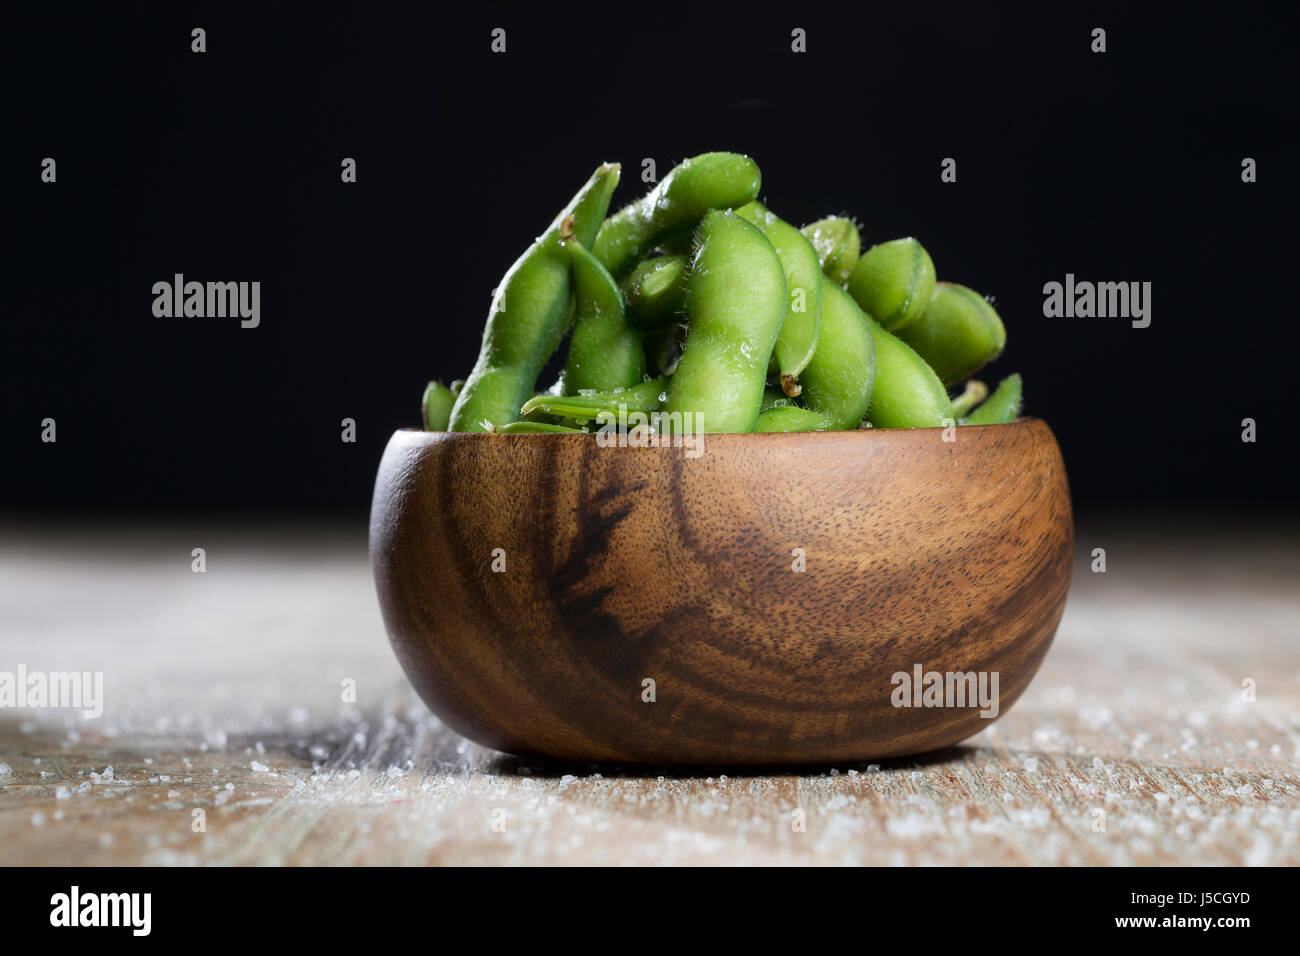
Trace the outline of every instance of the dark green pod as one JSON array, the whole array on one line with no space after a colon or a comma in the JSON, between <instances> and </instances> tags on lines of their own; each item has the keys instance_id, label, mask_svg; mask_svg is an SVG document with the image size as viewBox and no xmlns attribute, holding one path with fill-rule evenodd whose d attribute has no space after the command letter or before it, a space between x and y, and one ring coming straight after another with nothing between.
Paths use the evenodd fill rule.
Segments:
<instances>
[{"instance_id":1,"label":"dark green pod","mask_svg":"<svg viewBox=\"0 0 1300 956\"><path fill-rule=\"evenodd\" d=\"M564 245L570 257L574 289L574 325L561 378L561 394L574 394L587 390L607 391L626 387L642 382L646 371L644 350L640 337L626 319L622 290L591 252L574 239L568 238Z\"/></svg>"},{"instance_id":2,"label":"dark green pod","mask_svg":"<svg viewBox=\"0 0 1300 956\"><path fill-rule=\"evenodd\" d=\"M754 428L756 433L767 433L835 430L838 426L833 418L808 408L792 405L776 406L760 413Z\"/></svg>"},{"instance_id":3,"label":"dark green pod","mask_svg":"<svg viewBox=\"0 0 1300 956\"><path fill-rule=\"evenodd\" d=\"M742 206L757 197L761 184L761 175L757 164L747 156L728 152L712 152L687 159L671 170L649 193L610 216L601 227L592 248L597 257L615 277L620 277L630 270L635 262L663 240L679 239L690 232L709 210Z\"/></svg>"},{"instance_id":4,"label":"dark green pod","mask_svg":"<svg viewBox=\"0 0 1300 956\"><path fill-rule=\"evenodd\" d=\"M962 285L939 281L922 316L896 333L923 357L945 384L950 387L963 380L999 355L1006 346L1006 334L1004 324L992 306L976 292Z\"/></svg>"},{"instance_id":5,"label":"dark green pod","mask_svg":"<svg viewBox=\"0 0 1300 956\"><path fill-rule=\"evenodd\" d=\"M426 387L421 403L424 428L429 431L446 431L455 399L451 390L437 381L430 381Z\"/></svg>"},{"instance_id":6,"label":"dark green pod","mask_svg":"<svg viewBox=\"0 0 1300 956\"><path fill-rule=\"evenodd\" d=\"M919 318L929 303L935 283L935 269L929 254L915 238L903 238L876 245L863 254L854 267L848 283L848 290L864 311L888 331L895 332Z\"/></svg>"},{"instance_id":7,"label":"dark green pod","mask_svg":"<svg viewBox=\"0 0 1300 956\"><path fill-rule=\"evenodd\" d=\"M1015 422L1020 413L1023 398L1021 377L1018 373L1014 373L1001 381L990 397L962 421L962 425L984 425L1007 424Z\"/></svg>"},{"instance_id":8,"label":"dark green pod","mask_svg":"<svg viewBox=\"0 0 1300 956\"><path fill-rule=\"evenodd\" d=\"M860 235L857 225L850 219L838 216L829 216L802 227L800 231L811 243L818 256L824 275L833 282L841 286L847 283L860 256Z\"/></svg>"},{"instance_id":9,"label":"dark green pod","mask_svg":"<svg viewBox=\"0 0 1300 956\"><path fill-rule=\"evenodd\" d=\"M874 341L876 358L876 374L866 418L877 428L941 427L955 422L948 393L934 372L909 345L868 318Z\"/></svg>"},{"instance_id":10,"label":"dark green pod","mask_svg":"<svg viewBox=\"0 0 1300 956\"><path fill-rule=\"evenodd\" d=\"M802 390L801 399L811 408L826 416L836 429L855 429L859 427L868 408L876 373L875 342L865 314L845 291L829 280L823 279L824 291L821 335L817 349L800 379Z\"/></svg>"},{"instance_id":11,"label":"dark green pod","mask_svg":"<svg viewBox=\"0 0 1300 956\"><path fill-rule=\"evenodd\" d=\"M659 329L682 319L685 313L690 259L684 255L665 255L643 260L621 283L628 319L639 329L646 331Z\"/></svg>"},{"instance_id":12,"label":"dark green pod","mask_svg":"<svg viewBox=\"0 0 1300 956\"><path fill-rule=\"evenodd\" d=\"M487 431L517 420L523 402L531 395L541 370L562 339L570 307L571 290L570 261L559 232L565 221L579 243L589 247L598 232L619 177L619 166L608 164L598 167L585 185L556 217L548 229L512 265L498 287L492 301L477 362L456 399L449 425L451 431Z\"/></svg>"}]
</instances>

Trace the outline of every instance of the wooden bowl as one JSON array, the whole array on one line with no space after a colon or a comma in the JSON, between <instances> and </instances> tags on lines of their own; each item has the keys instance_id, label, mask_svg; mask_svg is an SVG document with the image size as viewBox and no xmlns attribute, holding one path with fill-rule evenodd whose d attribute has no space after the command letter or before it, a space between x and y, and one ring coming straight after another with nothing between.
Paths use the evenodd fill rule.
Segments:
<instances>
[{"instance_id":1,"label":"wooden bowl","mask_svg":"<svg viewBox=\"0 0 1300 956\"><path fill-rule=\"evenodd\" d=\"M991 724L993 709L955 694L984 682L988 700L997 674L996 714L1005 713L1031 680L1050 644L1067 600L1073 532L1066 473L1053 433L1042 420L1023 419L1011 425L959 428L950 443L941 429L706 435L697 458L682 448L599 447L593 435L395 432L378 467L369 541L376 585L391 644L420 697L454 731L505 752L580 762L740 765L852 762L921 752L953 744ZM930 673L976 675L947 681L937 693Z\"/></svg>"}]
</instances>

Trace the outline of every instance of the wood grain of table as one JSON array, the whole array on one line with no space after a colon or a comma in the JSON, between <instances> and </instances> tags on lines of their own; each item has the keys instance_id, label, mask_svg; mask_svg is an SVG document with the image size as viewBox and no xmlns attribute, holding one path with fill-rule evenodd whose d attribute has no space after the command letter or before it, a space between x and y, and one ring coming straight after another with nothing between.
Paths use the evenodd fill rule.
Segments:
<instances>
[{"instance_id":1,"label":"wood grain of table","mask_svg":"<svg viewBox=\"0 0 1300 956\"><path fill-rule=\"evenodd\" d=\"M1056 642L1036 680L1016 706L986 731L945 752L872 764L778 770L570 767L513 758L473 745L440 724L414 696L388 648L370 580L364 528L193 526L0 527L0 671L103 671L105 707L97 720L66 709L0 709L0 864L797 864L1199 864L1294 865L1300 862L1300 537L1293 522L1186 518L1081 521L1073 589ZM1106 548L1107 572L1089 570L1097 547ZM206 572L190 570L195 547L206 549ZM343 700L347 681L355 681L356 702ZM1255 700L1244 699L1243 681L1254 681Z\"/></svg>"}]
</instances>

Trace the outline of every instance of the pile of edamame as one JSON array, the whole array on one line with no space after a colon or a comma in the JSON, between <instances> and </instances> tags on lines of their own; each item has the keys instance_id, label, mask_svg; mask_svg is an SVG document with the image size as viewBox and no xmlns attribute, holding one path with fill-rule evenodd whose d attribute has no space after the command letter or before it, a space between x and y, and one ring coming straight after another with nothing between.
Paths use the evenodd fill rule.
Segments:
<instances>
[{"instance_id":1,"label":"pile of edamame","mask_svg":"<svg viewBox=\"0 0 1300 956\"><path fill-rule=\"evenodd\" d=\"M676 165L647 195L606 217L620 171L617 164L602 164L504 276L492 299L478 360L467 378L450 386L429 382L421 404L425 429L470 432L584 432L619 412L662 413L655 420L694 422L694 430L708 432L776 432L1001 424L1015 421L1021 406L1021 377L1011 374L992 392L972 379L955 398L948 392L1001 353L1007 340L1002 320L987 300L966 286L937 281L932 258L914 237L884 241L862 252L859 228L851 219L833 215L798 229L759 203L760 170L751 157L715 151ZM554 385L537 394L538 377L568 335L564 367Z\"/></svg>"}]
</instances>

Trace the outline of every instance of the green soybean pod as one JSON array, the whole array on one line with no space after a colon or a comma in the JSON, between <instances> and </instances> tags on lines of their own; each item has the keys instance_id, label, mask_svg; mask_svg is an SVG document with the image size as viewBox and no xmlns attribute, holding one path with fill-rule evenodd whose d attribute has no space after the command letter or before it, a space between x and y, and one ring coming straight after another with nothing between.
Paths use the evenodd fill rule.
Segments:
<instances>
[{"instance_id":1,"label":"green soybean pod","mask_svg":"<svg viewBox=\"0 0 1300 956\"><path fill-rule=\"evenodd\" d=\"M667 377L661 376L633 386L605 392L590 392L578 395L538 395L523 405L522 414L529 415L544 413L575 420L594 420L603 412L617 414L621 405L629 411L651 412L660 409L666 400L669 381Z\"/></svg>"},{"instance_id":2,"label":"green soybean pod","mask_svg":"<svg viewBox=\"0 0 1300 956\"><path fill-rule=\"evenodd\" d=\"M857 225L847 217L829 216L802 227L800 231L812 244L817 254L824 275L833 282L842 287L847 282L860 256L860 234Z\"/></svg>"},{"instance_id":3,"label":"green soybean pod","mask_svg":"<svg viewBox=\"0 0 1300 956\"><path fill-rule=\"evenodd\" d=\"M636 260L649 251L661 240L670 240L688 232L709 209L738 207L755 199L761 186L761 175L757 164L747 156L728 152L712 152L687 159L671 170L649 193L609 217L601 227L592 250L613 275L620 278L632 267Z\"/></svg>"},{"instance_id":4,"label":"green soybean pod","mask_svg":"<svg viewBox=\"0 0 1300 956\"><path fill-rule=\"evenodd\" d=\"M902 238L876 245L861 255L849 278L848 290L864 311L888 331L897 331L919 318L929 303L935 283L935 269L930 256L915 238Z\"/></svg>"},{"instance_id":5,"label":"green soybean pod","mask_svg":"<svg viewBox=\"0 0 1300 956\"><path fill-rule=\"evenodd\" d=\"M874 340L876 359L876 375L866 416L874 428L889 428L940 427L955 421L948 393L934 372L914 350L899 338L886 330L868 316L868 322Z\"/></svg>"},{"instance_id":6,"label":"green soybean pod","mask_svg":"<svg viewBox=\"0 0 1300 956\"><path fill-rule=\"evenodd\" d=\"M801 398L810 407L830 420L836 429L854 429L859 427L867 411L876 375L876 358L875 341L866 316L846 291L830 280L824 279L824 297L820 341L816 351L800 379L803 389Z\"/></svg>"},{"instance_id":7,"label":"green soybean pod","mask_svg":"<svg viewBox=\"0 0 1300 956\"><path fill-rule=\"evenodd\" d=\"M533 390L538 376L562 337L568 313L571 288L570 263L560 237L561 224L571 217L574 236L585 246L591 245L602 221L619 178L619 166L606 163L597 168L589 180L527 251L512 265L497 288L488 315L479 356L454 405L450 421L451 431L485 431L517 420L521 406Z\"/></svg>"},{"instance_id":8,"label":"green soybean pod","mask_svg":"<svg viewBox=\"0 0 1300 956\"><path fill-rule=\"evenodd\" d=\"M565 236L565 249L569 253L574 287L574 325L561 378L561 394L574 394L586 390L609 390L626 387L643 381L646 369L644 349L640 337L627 321L624 310L623 295L618 285L591 252L573 238L571 233Z\"/></svg>"},{"instance_id":9,"label":"green soybean pod","mask_svg":"<svg viewBox=\"0 0 1300 956\"><path fill-rule=\"evenodd\" d=\"M429 431L446 431L450 417L451 409L455 399L451 390L437 381L430 381L426 387L421 403L424 428Z\"/></svg>"},{"instance_id":10,"label":"green soybean pod","mask_svg":"<svg viewBox=\"0 0 1300 956\"><path fill-rule=\"evenodd\" d=\"M898 331L898 336L914 348L935 371L946 386L950 387L964 379L998 356L1006 346L1006 332L1002 321L991 305L976 292L962 285L937 282L929 303L921 317Z\"/></svg>"},{"instance_id":11,"label":"green soybean pod","mask_svg":"<svg viewBox=\"0 0 1300 956\"><path fill-rule=\"evenodd\" d=\"M760 413L753 430L758 433L790 432L835 430L839 427L833 418L808 408L792 405L774 407Z\"/></svg>"},{"instance_id":12,"label":"green soybean pod","mask_svg":"<svg viewBox=\"0 0 1300 956\"><path fill-rule=\"evenodd\" d=\"M703 216L697 235L697 251L691 266L688 296L689 323L686 342L669 390L665 412L681 415L682 428L697 432L750 432L759 414L763 398L767 366L787 309L785 272L775 250L762 231L734 213L714 210Z\"/></svg>"},{"instance_id":13,"label":"green soybean pod","mask_svg":"<svg viewBox=\"0 0 1300 956\"><path fill-rule=\"evenodd\" d=\"M962 425L983 425L1008 424L1016 421L1020 413L1023 398L1021 377L1017 372L1002 380L989 398L962 421Z\"/></svg>"},{"instance_id":14,"label":"green soybean pod","mask_svg":"<svg viewBox=\"0 0 1300 956\"><path fill-rule=\"evenodd\" d=\"M685 255L665 255L642 260L621 283L628 318L636 328L647 331L659 329L678 321L685 311L689 265L689 258Z\"/></svg>"},{"instance_id":15,"label":"green soybean pod","mask_svg":"<svg viewBox=\"0 0 1300 956\"><path fill-rule=\"evenodd\" d=\"M788 299L786 313L775 347L774 356L783 392L792 397L800 394L799 377L816 351L822 320L823 276L816 252L806 237L798 229L771 213L761 202L755 201L737 209L736 213L759 228L769 240L778 255L785 272Z\"/></svg>"}]
</instances>

